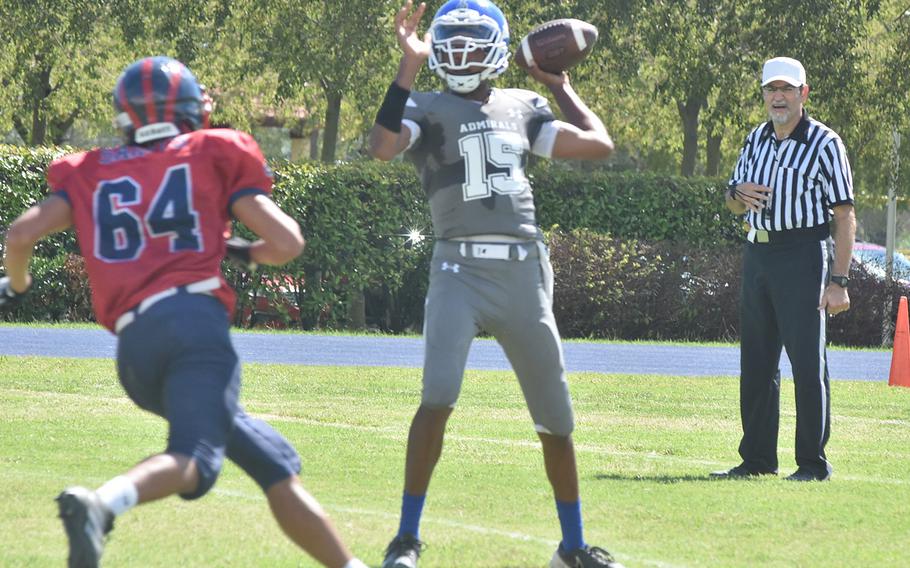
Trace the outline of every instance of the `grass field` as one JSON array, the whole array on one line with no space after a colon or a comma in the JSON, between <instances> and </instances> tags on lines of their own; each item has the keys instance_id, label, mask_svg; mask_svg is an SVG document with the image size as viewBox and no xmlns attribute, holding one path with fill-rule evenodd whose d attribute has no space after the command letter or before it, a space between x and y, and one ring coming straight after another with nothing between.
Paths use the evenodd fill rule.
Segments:
<instances>
[{"instance_id":1,"label":"grass field","mask_svg":"<svg viewBox=\"0 0 910 568\"><path fill-rule=\"evenodd\" d=\"M910 389L890 388L881 383L835 382L832 387L833 431L828 454L836 469L831 483L796 484L778 479L711 481L707 472L738 464L738 387L736 379L574 374L569 377L577 416L576 435L587 541L608 548L629 567L859 566L898 567L910 565ZM120 390L112 361L0 357L0 567L64 565L66 545L52 497L69 484L96 486L164 446L164 422L135 408ZM354 552L372 566L378 566L383 549L397 527L407 426L419 400L419 369L340 368L247 365L242 400L251 413L267 419L291 440L303 456L303 482L325 506ZM446 446L429 494L420 536L429 543L421 567L545 567L560 534L538 444L512 374L500 372L469 372L459 406L449 424ZM232 465L227 465L212 494L192 504L174 498L138 508L119 518L105 553L106 567L274 567L315 565L288 542L272 520L257 487ZM783 475L793 471L793 383L785 380L780 455Z\"/></svg>"}]
</instances>

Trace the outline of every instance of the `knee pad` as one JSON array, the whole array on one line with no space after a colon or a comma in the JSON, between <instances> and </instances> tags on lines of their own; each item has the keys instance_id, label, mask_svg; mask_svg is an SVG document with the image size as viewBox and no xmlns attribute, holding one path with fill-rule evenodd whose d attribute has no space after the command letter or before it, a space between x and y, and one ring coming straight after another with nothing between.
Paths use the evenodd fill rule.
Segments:
<instances>
[{"instance_id":1,"label":"knee pad","mask_svg":"<svg viewBox=\"0 0 910 568\"><path fill-rule=\"evenodd\" d=\"M252 418L241 412L235 418L233 431L227 447L227 456L256 481L263 491L267 491L272 485L290 476L299 474L301 467L299 455L285 438L264 421Z\"/></svg>"},{"instance_id":2,"label":"knee pad","mask_svg":"<svg viewBox=\"0 0 910 568\"><path fill-rule=\"evenodd\" d=\"M196 489L189 493L181 493L180 497L186 500L195 500L205 495L214 485L220 473L222 467L224 456L224 448L213 448L209 447L204 444L199 444L194 451L188 452L169 447L168 452L189 455L196 465L198 476L198 483Z\"/></svg>"},{"instance_id":3,"label":"knee pad","mask_svg":"<svg viewBox=\"0 0 910 568\"><path fill-rule=\"evenodd\" d=\"M462 384L462 379L457 376L442 378L438 376L430 377L425 375L423 381L423 385L421 397L421 405L430 408L454 408L459 397Z\"/></svg>"},{"instance_id":4,"label":"knee pad","mask_svg":"<svg viewBox=\"0 0 910 568\"><path fill-rule=\"evenodd\" d=\"M546 424L542 424L535 421L535 430L539 433L547 434L559 437L568 437L574 432L574 420L570 417L568 420L546 421Z\"/></svg>"}]
</instances>

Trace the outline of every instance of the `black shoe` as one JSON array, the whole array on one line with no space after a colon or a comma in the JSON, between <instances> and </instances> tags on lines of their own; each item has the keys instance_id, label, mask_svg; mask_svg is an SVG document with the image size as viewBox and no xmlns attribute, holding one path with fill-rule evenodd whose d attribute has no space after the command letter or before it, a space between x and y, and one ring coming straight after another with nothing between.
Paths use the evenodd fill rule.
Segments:
<instances>
[{"instance_id":1,"label":"black shoe","mask_svg":"<svg viewBox=\"0 0 910 568\"><path fill-rule=\"evenodd\" d=\"M549 568L594 568L598 567L613 568L625 568L622 564L616 561L608 551L598 547L593 547L586 545L571 552L565 551L561 542L549 563Z\"/></svg>"},{"instance_id":2,"label":"black shoe","mask_svg":"<svg viewBox=\"0 0 910 568\"><path fill-rule=\"evenodd\" d=\"M821 475L816 474L809 470L804 468L798 468L796 472L784 478L789 481L798 481L802 482L813 481L826 481L830 479L832 473L826 472Z\"/></svg>"},{"instance_id":3,"label":"black shoe","mask_svg":"<svg viewBox=\"0 0 910 568\"><path fill-rule=\"evenodd\" d=\"M98 568L103 550L105 537L113 528L114 515L100 500L96 493L82 487L71 487L61 493L56 499L58 503L59 515L63 522L69 542L68 568Z\"/></svg>"},{"instance_id":4,"label":"black shoe","mask_svg":"<svg viewBox=\"0 0 910 568\"><path fill-rule=\"evenodd\" d=\"M416 568L418 559L421 553L425 549L425 544L411 535L397 536L391 541L386 550L382 568Z\"/></svg>"},{"instance_id":5,"label":"black shoe","mask_svg":"<svg viewBox=\"0 0 910 568\"><path fill-rule=\"evenodd\" d=\"M712 472L709 474L711 478L720 479L737 479L761 476L762 475L777 475L777 470L757 470L748 468L745 464L741 464L728 470Z\"/></svg>"}]
</instances>

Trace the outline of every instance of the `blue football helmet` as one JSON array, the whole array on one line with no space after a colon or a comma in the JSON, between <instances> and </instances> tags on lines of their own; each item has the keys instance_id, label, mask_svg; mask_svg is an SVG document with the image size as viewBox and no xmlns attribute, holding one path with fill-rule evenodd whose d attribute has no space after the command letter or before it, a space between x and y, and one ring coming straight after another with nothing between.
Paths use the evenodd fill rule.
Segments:
<instances>
[{"instance_id":1,"label":"blue football helmet","mask_svg":"<svg viewBox=\"0 0 910 568\"><path fill-rule=\"evenodd\" d=\"M178 135L185 132L207 127L211 101L190 70L177 60L163 56L142 58L128 66L119 77L113 92L114 107L118 112L114 122L123 132L130 143L141 144Z\"/></svg>"},{"instance_id":2,"label":"blue football helmet","mask_svg":"<svg viewBox=\"0 0 910 568\"><path fill-rule=\"evenodd\" d=\"M445 80L449 89L457 93L468 93L477 89L482 81L499 76L507 69L509 54L509 31L507 21L499 8L488 0L450 0L438 10L431 23L429 31L431 37L432 47L428 62L429 68ZM484 68L480 72L471 74L457 74L475 66ZM474 60L473 53L479 51L485 54L483 60Z\"/></svg>"}]
</instances>

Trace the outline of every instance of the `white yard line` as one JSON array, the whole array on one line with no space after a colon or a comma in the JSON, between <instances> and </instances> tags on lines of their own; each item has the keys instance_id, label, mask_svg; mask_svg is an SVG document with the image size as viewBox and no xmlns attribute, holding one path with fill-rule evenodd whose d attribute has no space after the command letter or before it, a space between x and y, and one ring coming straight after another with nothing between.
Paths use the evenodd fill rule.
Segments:
<instances>
[{"instance_id":1,"label":"white yard line","mask_svg":"<svg viewBox=\"0 0 910 568\"><path fill-rule=\"evenodd\" d=\"M555 549L558 544L556 540L538 537L515 531L507 531L453 520L431 515L424 515L421 522L483 535L539 544ZM385 511L329 504L323 502L322 506L326 509L345 514L376 517L393 522L398 522L398 515ZM659 568L686 568L682 565L672 564L661 561L646 559L626 554L613 553L619 560L628 561L633 561L637 564L642 564ZM260 501L265 501L260 493L255 494L231 489L221 489L217 487L211 489L213 493L237 498Z\"/></svg>"},{"instance_id":2,"label":"white yard line","mask_svg":"<svg viewBox=\"0 0 910 568\"><path fill-rule=\"evenodd\" d=\"M595 455L638 458L646 460L682 464L708 468L727 465L734 459L723 461L661 454L654 451L634 451L617 449L611 446L585 443L576 443L576 451ZM295 423L321 427L369 432L402 438L406 436L407 423L397 427L354 424L334 421L330 422L294 416L263 413L250 413L250 415L267 421ZM125 396L117 397L90 395L75 393L60 393L7 388L0 391L29 396L74 399L97 402L102 401L116 404L131 405L131 401ZM488 444L500 447L505 446L538 450L540 446L539 441L530 437L525 440L504 439L463 435L448 433L445 438L450 441L457 441ZM910 479L902 479L841 475L835 470L835 480L894 485L910 485ZM895 459L910 459L910 454L902 453L891 453ZM782 452L792 452L792 448L780 446ZM879 424L892 424L892 420L879 420Z\"/></svg>"}]
</instances>

